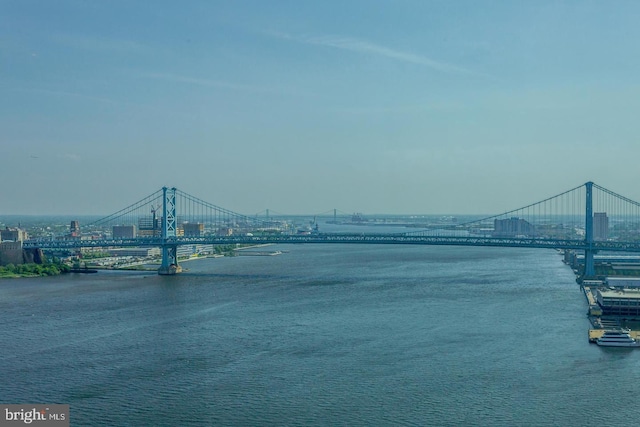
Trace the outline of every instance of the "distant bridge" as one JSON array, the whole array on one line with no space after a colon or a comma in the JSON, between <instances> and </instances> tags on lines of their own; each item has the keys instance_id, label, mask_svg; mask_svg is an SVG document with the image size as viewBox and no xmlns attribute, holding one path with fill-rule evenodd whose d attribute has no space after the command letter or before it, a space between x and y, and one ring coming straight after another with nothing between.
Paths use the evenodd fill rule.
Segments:
<instances>
[{"instance_id":1,"label":"distant bridge","mask_svg":"<svg viewBox=\"0 0 640 427\"><path fill-rule=\"evenodd\" d=\"M369 244L479 246L526 248L540 248L585 251L585 277L595 276L594 254L599 251L615 251L640 252L640 204L590 182L557 195L515 210L461 224L453 223L445 226L437 224L422 230L400 233L326 233L316 230L299 233L287 221L273 217L260 218L243 215L221 208L173 188L166 187L115 213L85 226L93 235L92 239L71 238L33 239L24 242L24 248L65 249L120 247L160 247L162 251L162 263L159 269L159 274L174 274L180 271L176 248L181 245L278 244Z\"/></svg>"}]
</instances>

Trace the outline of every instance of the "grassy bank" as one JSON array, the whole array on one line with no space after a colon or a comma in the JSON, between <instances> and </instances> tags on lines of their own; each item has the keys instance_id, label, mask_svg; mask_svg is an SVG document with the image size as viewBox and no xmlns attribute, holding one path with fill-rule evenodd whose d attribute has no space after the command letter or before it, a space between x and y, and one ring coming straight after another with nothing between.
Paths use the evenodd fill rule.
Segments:
<instances>
[{"instance_id":1,"label":"grassy bank","mask_svg":"<svg viewBox=\"0 0 640 427\"><path fill-rule=\"evenodd\" d=\"M28 264L17 264L19 265L10 264L6 266L0 266L0 278L38 277L47 276L53 276L69 272L71 268L67 265L58 263L51 263L39 264L32 263Z\"/></svg>"}]
</instances>

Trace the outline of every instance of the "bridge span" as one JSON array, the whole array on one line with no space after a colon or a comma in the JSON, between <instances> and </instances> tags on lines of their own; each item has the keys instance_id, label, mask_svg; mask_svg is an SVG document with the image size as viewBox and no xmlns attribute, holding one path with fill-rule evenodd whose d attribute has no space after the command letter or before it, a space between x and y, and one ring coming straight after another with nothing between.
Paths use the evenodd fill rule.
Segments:
<instances>
[{"instance_id":1,"label":"bridge span","mask_svg":"<svg viewBox=\"0 0 640 427\"><path fill-rule=\"evenodd\" d=\"M165 188L120 211L87 225L95 233L91 239L42 239L25 241L23 247L60 250L69 249L116 247L162 247L162 262L159 274L174 274L180 271L177 256L177 247L183 245L226 245L235 244L250 245L273 244L361 244L481 246L523 248L538 248L585 251L585 277L593 277L595 273L593 257L599 251L640 252L640 204L589 182L580 186L522 208L464 223L455 223L445 227L440 225L421 230L399 233L328 233L316 231L298 234L286 221L272 217L260 218L234 213L172 188ZM132 231L131 236L116 236L116 227L124 228Z\"/></svg>"},{"instance_id":2,"label":"bridge span","mask_svg":"<svg viewBox=\"0 0 640 427\"><path fill-rule=\"evenodd\" d=\"M368 244L413 245L481 246L523 248L540 248L564 250L582 250L636 252L640 252L640 242L593 242L590 246L586 245L584 240L541 239L529 238L503 238L475 236L466 237L450 236L424 236L403 234L379 233L317 233L312 235L284 235L209 237L178 237L167 239L153 238L112 239L90 240L83 241L79 240L32 240L24 242L24 248L71 249L109 247L161 247L166 244L173 245L227 245L231 244L252 245L277 244Z\"/></svg>"}]
</instances>

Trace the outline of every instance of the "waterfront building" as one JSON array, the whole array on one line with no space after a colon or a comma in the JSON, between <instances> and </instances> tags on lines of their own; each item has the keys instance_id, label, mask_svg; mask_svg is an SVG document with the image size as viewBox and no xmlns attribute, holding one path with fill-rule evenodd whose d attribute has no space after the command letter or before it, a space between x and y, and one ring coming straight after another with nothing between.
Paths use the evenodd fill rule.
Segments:
<instances>
[{"instance_id":1,"label":"waterfront building","mask_svg":"<svg viewBox=\"0 0 640 427\"><path fill-rule=\"evenodd\" d=\"M606 282L607 286L617 288L633 288L640 289L640 277L607 277Z\"/></svg>"},{"instance_id":2,"label":"waterfront building","mask_svg":"<svg viewBox=\"0 0 640 427\"><path fill-rule=\"evenodd\" d=\"M0 266L4 266L10 264L21 264L24 262L23 258L22 241L6 241L4 242L0 242Z\"/></svg>"},{"instance_id":3,"label":"waterfront building","mask_svg":"<svg viewBox=\"0 0 640 427\"><path fill-rule=\"evenodd\" d=\"M598 304L602 309L602 315L608 315L634 317L640 316L640 289L625 289L615 288L601 289L603 288L597 290L596 297Z\"/></svg>"},{"instance_id":4,"label":"waterfront building","mask_svg":"<svg viewBox=\"0 0 640 427\"><path fill-rule=\"evenodd\" d=\"M640 255L621 255L594 255L594 261L596 265L609 265L615 270L636 269L640 269ZM572 268L577 269L584 265L584 254L578 253L574 251L568 250L564 252L564 262Z\"/></svg>"}]
</instances>

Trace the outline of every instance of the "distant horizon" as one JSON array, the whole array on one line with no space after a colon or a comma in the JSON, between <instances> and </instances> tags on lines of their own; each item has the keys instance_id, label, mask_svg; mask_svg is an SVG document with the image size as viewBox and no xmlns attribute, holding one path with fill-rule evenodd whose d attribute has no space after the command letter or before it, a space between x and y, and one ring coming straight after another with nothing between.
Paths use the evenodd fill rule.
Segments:
<instances>
[{"instance_id":1,"label":"distant horizon","mask_svg":"<svg viewBox=\"0 0 640 427\"><path fill-rule=\"evenodd\" d=\"M452 213L436 214L414 214L410 213L404 214L373 213L357 212L351 213L343 213L336 215L341 218L360 213L366 218L371 217L388 217L409 218L413 217L418 218L423 217L427 218L450 217L489 217L502 215L502 213L494 214L456 214ZM106 218L111 214L85 214L81 215L65 214L10 214L4 215L0 214L0 223L3 223L5 218L14 219L22 217L29 218L68 218L72 219L77 218ZM328 214L302 214L277 214L268 216L271 218L303 217L310 218L315 217L331 219L332 215ZM244 214L240 212L235 212L237 214L253 218L257 216L254 214ZM263 218L265 215L258 215L257 218Z\"/></svg>"}]
</instances>

